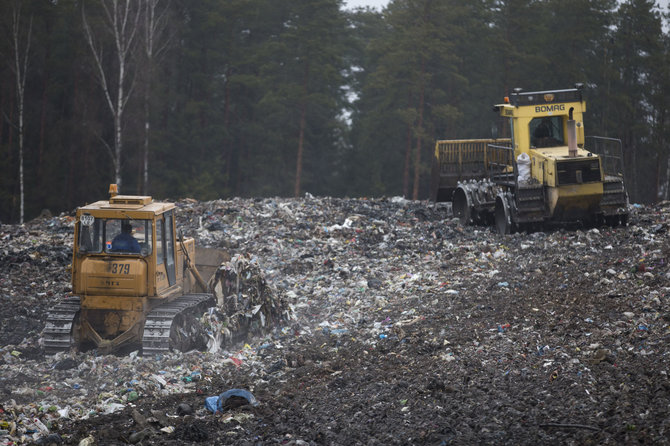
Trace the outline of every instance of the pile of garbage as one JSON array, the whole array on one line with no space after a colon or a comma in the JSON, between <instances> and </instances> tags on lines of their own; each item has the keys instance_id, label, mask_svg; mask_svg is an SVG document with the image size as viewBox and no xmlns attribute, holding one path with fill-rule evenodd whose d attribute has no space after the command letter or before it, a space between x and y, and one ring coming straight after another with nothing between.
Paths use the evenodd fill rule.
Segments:
<instances>
[{"instance_id":1,"label":"pile of garbage","mask_svg":"<svg viewBox=\"0 0 670 446\"><path fill-rule=\"evenodd\" d=\"M209 312L203 316L203 322L208 329L209 337L207 348L210 353L216 353L220 350L222 345L230 345L236 341L240 341L250 337L263 335L272 327L287 323L294 319L294 313L291 304L279 296L267 283L256 258L251 258L243 254L236 254L231 260L222 264L209 281L208 288L212 290L216 299L216 307L211 308Z\"/></svg>"},{"instance_id":2,"label":"pile of garbage","mask_svg":"<svg viewBox=\"0 0 670 446\"><path fill-rule=\"evenodd\" d=\"M297 199L182 200L178 204L178 223L185 235L195 236L199 245L225 249L232 255L210 282L223 311L205 314L211 333L210 351L166 354L146 359L136 352L118 356L77 351L44 357L37 342L47 309L70 291L68 269L72 222L69 214L31 222L23 226L0 226L0 304L0 445L56 442L71 444L232 444L255 443L308 444L540 444L667 444L670 427L669 337L670 333L670 203L632 206L628 227L562 228L503 236L484 226L461 227L452 217L449 206L395 198L365 199L307 197Z\"/></svg>"}]
</instances>

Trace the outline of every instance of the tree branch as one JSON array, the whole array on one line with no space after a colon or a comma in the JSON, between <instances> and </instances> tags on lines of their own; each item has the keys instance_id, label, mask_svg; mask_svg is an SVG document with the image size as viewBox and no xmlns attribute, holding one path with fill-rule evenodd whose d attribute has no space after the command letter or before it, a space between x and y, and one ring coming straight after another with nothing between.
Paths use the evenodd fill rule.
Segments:
<instances>
[{"instance_id":1,"label":"tree branch","mask_svg":"<svg viewBox=\"0 0 670 446\"><path fill-rule=\"evenodd\" d=\"M98 50L96 49L94 39L89 26L84 9L82 8L82 16L84 29L86 34L87 42L93 54L98 74L108 106L113 114L115 113L112 99L110 94L106 77L102 64L102 49Z\"/></svg>"},{"instance_id":2,"label":"tree branch","mask_svg":"<svg viewBox=\"0 0 670 446\"><path fill-rule=\"evenodd\" d=\"M117 161L115 158L113 149L112 148L107 141L105 141L96 131L95 135L103 144L107 150L116 168Z\"/></svg>"}]
</instances>

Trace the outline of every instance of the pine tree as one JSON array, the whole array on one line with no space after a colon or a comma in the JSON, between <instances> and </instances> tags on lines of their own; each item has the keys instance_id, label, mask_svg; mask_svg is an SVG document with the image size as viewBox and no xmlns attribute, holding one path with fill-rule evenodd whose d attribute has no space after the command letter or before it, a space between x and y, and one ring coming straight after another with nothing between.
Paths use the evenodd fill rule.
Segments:
<instances>
[{"instance_id":1,"label":"pine tree","mask_svg":"<svg viewBox=\"0 0 670 446\"><path fill-rule=\"evenodd\" d=\"M624 157L628 189L633 201L648 201L655 198L657 165L656 150L653 145L657 116L653 107L659 103L660 86L655 71L663 65L662 31L660 13L652 0L630 0L621 4L617 12L616 31L614 35L613 55L611 62L614 68L612 72L610 98L612 105L609 109L610 116L605 118L612 132L620 132L624 147Z\"/></svg>"},{"instance_id":2,"label":"pine tree","mask_svg":"<svg viewBox=\"0 0 670 446\"><path fill-rule=\"evenodd\" d=\"M345 52L344 35L346 24L339 0L301 0L286 2L288 16L277 39L269 42L263 53L268 55L268 62L262 69L264 93L259 105L267 111L263 118L272 121L272 130L277 139L265 143L282 146L278 172L285 178L293 178L293 195L298 197L306 184L317 186L324 179L310 174L318 169L323 161L329 159L336 150L334 143L338 125L338 116L344 103L342 86L346 84L344 57ZM294 175L288 175L289 160L294 160ZM285 181L275 177L278 185ZM279 191L286 191L282 185ZM330 174L325 168L324 173Z\"/></svg>"}]
</instances>

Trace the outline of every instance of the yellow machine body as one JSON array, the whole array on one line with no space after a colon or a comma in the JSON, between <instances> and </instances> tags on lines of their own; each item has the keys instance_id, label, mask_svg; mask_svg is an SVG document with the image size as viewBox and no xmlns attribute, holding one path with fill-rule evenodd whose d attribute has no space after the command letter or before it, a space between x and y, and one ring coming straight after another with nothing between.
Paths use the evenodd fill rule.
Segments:
<instances>
[{"instance_id":1,"label":"yellow machine body","mask_svg":"<svg viewBox=\"0 0 670 446\"><path fill-rule=\"evenodd\" d=\"M443 140L437 141L433 168L432 197L435 201L453 201L454 214L464 222L487 221L495 216L497 226L504 233L516 224L556 221L566 222L573 221L594 222L600 220L624 221L627 217L627 195L624 189L621 156L607 156L615 167L605 166L603 156L586 149L583 117L586 109L580 86L573 89L532 92L517 90L494 108L506 122L510 135L508 139ZM521 179L522 166L529 174ZM609 138L593 137L602 140L619 141Z\"/></svg>"},{"instance_id":2,"label":"yellow machine body","mask_svg":"<svg viewBox=\"0 0 670 446\"><path fill-rule=\"evenodd\" d=\"M529 94L523 95L529 104L525 105L523 99L519 99L514 105L507 103L496 106L502 116L509 119L515 159L522 153L528 154L530 161L530 170L531 178L546 187L548 212L554 219L573 220L596 213L603 194L603 172L599 156L584 149L584 130L583 115L586 110L586 103L582 100L575 101L563 100L559 92L547 93L538 91L535 95ZM532 125L539 121L553 122L553 133L544 144L539 144L532 132L538 128ZM568 123L570 119L574 121L576 150L571 154L568 145Z\"/></svg>"},{"instance_id":3,"label":"yellow machine body","mask_svg":"<svg viewBox=\"0 0 670 446\"><path fill-rule=\"evenodd\" d=\"M98 349L113 350L125 343L141 339L144 322L148 313L159 305L173 300L187 293L195 291L196 281L195 277L186 266L187 259L195 263L196 252L194 238L177 239L174 203L154 202L150 196L126 196L113 193L108 200L100 201L78 208L76 214L72 267L72 293L80 298L80 309L77 322L73 329L74 341L78 344L88 341L93 342ZM124 224L131 229L130 234L137 245L134 251L119 251L113 247L113 238Z\"/></svg>"}]
</instances>

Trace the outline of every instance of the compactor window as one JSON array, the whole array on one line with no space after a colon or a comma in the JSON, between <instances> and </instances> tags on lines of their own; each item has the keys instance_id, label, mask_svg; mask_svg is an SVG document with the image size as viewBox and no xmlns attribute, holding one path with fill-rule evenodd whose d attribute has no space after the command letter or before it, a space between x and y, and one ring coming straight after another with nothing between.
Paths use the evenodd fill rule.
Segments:
<instances>
[{"instance_id":1,"label":"compactor window","mask_svg":"<svg viewBox=\"0 0 670 446\"><path fill-rule=\"evenodd\" d=\"M554 147L566 145L563 130L563 118L560 116L554 116L550 117L534 118L529 124L529 128L531 139L531 146L538 148Z\"/></svg>"},{"instance_id":2,"label":"compactor window","mask_svg":"<svg viewBox=\"0 0 670 446\"><path fill-rule=\"evenodd\" d=\"M80 253L99 253L103 252L113 254L139 254L143 256L149 255L153 252L152 220L130 219L94 219L90 217L81 221L79 247Z\"/></svg>"}]
</instances>

